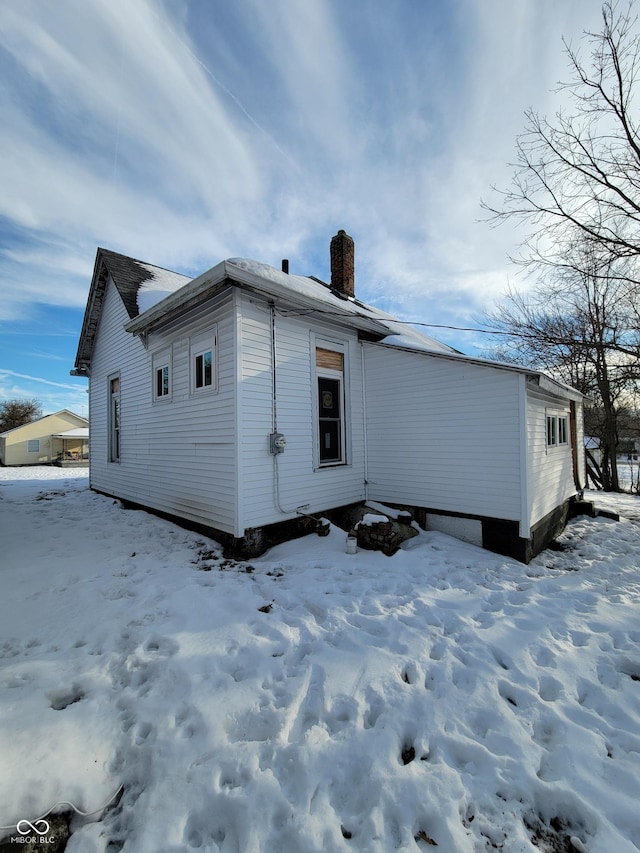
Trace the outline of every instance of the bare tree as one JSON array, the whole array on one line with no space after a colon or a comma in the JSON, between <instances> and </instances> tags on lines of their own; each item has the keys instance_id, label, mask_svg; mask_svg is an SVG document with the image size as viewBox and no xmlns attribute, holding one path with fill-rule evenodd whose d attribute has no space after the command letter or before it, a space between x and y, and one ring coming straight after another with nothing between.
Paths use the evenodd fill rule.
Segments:
<instances>
[{"instance_id":1,"label":"bare tree","mask_svg":"<svg viewBox=\"0 0 640 853\"><path fill-rule=\"evenodd\" d=\"M593 407L590 413L590 430L600 441L602 484L606 490L619 490L619 483L616 462L619 411L627 408L640 378L639 337L629 308L630 290L623 272L624 261L603 261L594 250L594 245L580 237L566 248L561 262L550 268L535 290L527 297L513 291L508 294L504 303L485 317L485 322L501 336L501 349L491 354L503 359L531 365L551 373L579 390L589 398Z\"/></svg>"},{"instance_id":2,"label":"bare tree","mask_svg":"<svg viewBox=\"0 0 640 853\"><path fill-rule=\"evenodd\" d=\"M529 230L517 261L539 276L538 284L528 298L511 291L504 305L487 318L504 338L501 356L550 370L588 395L594 403L592 420L601 442L604 488L617 489L616 449L618 441L618 415L637 386L640 360L640 126L637 93L640 70L640 37L632 0L605 0L602 9L602 30L583 33L587 56L564 41L571 78L557 90L568 98L568 106L549 119L531 109L525 112L525 130L517 139L515 170L510 187L497 191L499 202L484 205L495 225L509 218L524 222Z\"/></svg>"},{"instance_id":3,"label":"bare tree","mask_svg":"<svg viewBox=\"0 0 640 853\"><path fill-rule=\"evenodd\" d=\"M609 259L630 258L637 260L640 255L640 139L636 91L640 64L640 43L637 17L632 14L633 0L622 9L619 0L607 0L602 7L603 26L599 33L585 32L584 38L590 49L589 61L585 61L580 53L564 41L571 72L570 81L560 84L559 90L568 96L570 108L558 111L551 120L530 109L526 113L525 131L518 137L514 176L510 188L503 190L494 189L500 198L496 204L483 203L493 222L509 219L523 220L530 228L519 262L547 265L555 262L569 230L571 240L577 232L583 239L596 245L600 255L606 254ZM626 274L635 273L636 265L631 265ZM637 287L639 277L633 274L632 281Z\"/></svg>"},{"instance_id":4,"label":"bare tree","mask_svg":"<svg viewBox=\"0 0 640 853\"><path fill-rule=\"evenodd\" d=\"M42 416L42 409L38 399L14 399L0 402L0 433L33 422Z\"/></svg>"}]
</instances>

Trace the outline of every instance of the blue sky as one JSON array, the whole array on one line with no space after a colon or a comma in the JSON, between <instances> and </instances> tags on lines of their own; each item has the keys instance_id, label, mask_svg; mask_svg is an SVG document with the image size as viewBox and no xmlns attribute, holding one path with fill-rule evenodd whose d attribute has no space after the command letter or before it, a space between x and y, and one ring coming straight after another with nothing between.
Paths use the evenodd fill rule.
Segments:
<instances>
[{"instance_id":1,"label":"blue sky","mask_svg":"<svg viewBox=\"0 0 640 853\"><path fill-rule=\"evenodd\" d=\"M527 285L507 259L524 236L509 225L492 230L482 219L480 198L491 198L491 185L507 186L525 108L552 115L560 104L554 86L568 75L561 37L577 46L583 29L600 29L600 0L166 0L2 0L0 7L0 363L0 400L36 396L47 413L65 408L87 415L86 382L70 376L98 245L195 277L226 257L249 257L278 266L289 257L291 272L329 279L329 240L342 227L356 243L356 295L406 320L465 327L502 295L509 284ZM425 330L472 355L487 344L482 335L429 328Z\"/></svg>"}]
</instances>

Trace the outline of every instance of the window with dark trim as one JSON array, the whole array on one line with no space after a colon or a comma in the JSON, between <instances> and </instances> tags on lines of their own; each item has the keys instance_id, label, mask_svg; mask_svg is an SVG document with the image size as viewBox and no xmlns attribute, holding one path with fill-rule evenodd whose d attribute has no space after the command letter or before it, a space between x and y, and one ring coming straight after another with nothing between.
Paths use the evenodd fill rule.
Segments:
<instances>
[{"instance_id":1,"label":"window with dark trim","mask_svg":"<svg viewBox=\"0 0 640 853\"><path fill-rule=\"evenodd\" d=\"M344 358L343 353L317 347L316 354L317 396L318 416L318 459L320 466L340 464L345 462L344 386Z\"/></svg>"},{"instance_id":2,"label":"window with dark trim","mask_svg":"<svg viewBox=\"0 0 640 853\"><path fill-rule=\"evenodd\" d=\"M164 365L161 367L155 369L155 395L157 399L169 396L169 365Z\"/></svg>"},{"instance_id":3,"label":"window with dark trim","mask_svg":"<svg viewBox=\"0 0 640 853\"><path fill-rule=\"evenodd\" d=\"M209 391L215 391L217 387L217 326L205 332L194 336L190 341L190 388L191 394L200 394Z\"/></svg>"},{"instance_id":4,"label":"window with dark trim","mask_svg":"<svg viewBox=\"0 0 640 853\"><path fill-rule=\"evenodd\" d=\"M171 386L172 380L172 351L170 346L161 351L154 353L152 363L153 399L155 402L162 401L170 401L172 390Z\"/></svg>"},{"instance_id":5,"label":"window with dark trim","mask_svg":"<svg viewBox=\"0 0 640 853\"><path fill-rule=\"evenodd\" d=\"M211 387L213 383L213 349L208 349L195 355L194 362L194 388L197 389Z\"/></svg>"},{"instance_id":6,"label":"window with dark trim","mask_svg":"<svg viewBox=\"0 0 640 853\"><path fill-rule=\"evenodd\" d=\"M120 388L120 376L109 377L109 462L120 462L121 405Z\"/></svg>"}]
</instances>

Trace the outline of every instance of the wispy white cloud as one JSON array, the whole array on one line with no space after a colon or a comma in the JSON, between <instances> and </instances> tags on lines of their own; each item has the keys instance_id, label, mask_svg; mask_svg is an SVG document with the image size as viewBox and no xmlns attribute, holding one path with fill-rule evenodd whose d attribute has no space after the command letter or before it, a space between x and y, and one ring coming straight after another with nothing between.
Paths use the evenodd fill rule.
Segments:
<instances>
[{"instance_id":1,"label":"wispy white cloud","mask_svg":"<svg viewBox=\"0 0 640 853\"><path fill-rule=\"evenodd\" d=\"M220 96L197 61L159 14L144 0L87 3L65 0L54 7L27 2L13 7L3 19L2 40L27 82L43 102L41 109L27 107L4 92L6 116L0 177L5 188L0 212L27 227L55 233L79 233L92 241L153 243L152 233L163 233L158 242L166 246L166 233L177 233L179 242L195 232L202 239L213 213L232 222L260 194L261 174L243 123L230 116Z\"/></svg>"},{"instance_id":2,"label":"wispy white cloud","mask_svg":"<svg viewBox=\"0 0 640 853\"><path fill-rule=\"evenodd\" d=\"M274 263L287 254L299 271L328 277L328 240L335 228L344 227L356 238L358 287L362 296L413 316L465 318L503 291L509 269L506 258L519 236L508 228L493 231L481 223L479 201L492 182L505 183L524 108L531 105L543 112L553 108L547 92L564 72L560 35L575 38L583 27L598 26L599 0L570 0L552 5L533 0L458 0L450 5L391 1L383 9L364 0L332 0L243 0L234 4L164 4L148 0L58 0L5 0L0 11L0 42L5 55L0 94L3 122L0 131L0 215L27 236L0 256L3 279L2 317L23 316L32 302L81 306L85 299L97 244L161 265L196 273L226 256L249 255Z\"/></svg>"},{"instance_id":3,"label":"wispy white cloud","mask_svg":"<svg viewBox=\"0 0 640 853\"><path fill-rule=\"evenodd\" d=\"M67 390L77 390L78 386L73 384L67 383L54 382L44 378L20 373L0 367L0 382L5 380L9 377L34 382Z\"/></svg>"},{"instance_id":4,"label":"wispy white cloud","mask_svg":"<svg viewBox=\"0 0 640 853\"><path fill-rule=\"evenodd\" d=\"M5 369L0 367L0 399L4 400L21 399L37 399L46 414L67 408L85 416L88 408L88 400L86 390L86 384L82 382L77 384L57 382L41 377Z\"/></svg>"},{"instance_id":5,"label":"wispy white cloud","mask_svg":"<svg viewBox=\"0 0 640 853\"><path fill-rule=\"evenodd\" d=\"M479 201L491 197L491 185L506 186L511 178L516 136L523 130L524 110L530 106L542 113L552 113L562 104L554 90L567 71L561 36L577 39L584 28L598 29L600 2L549 4L533 2L508 3L503 0L458 3L448 58L442 57L455 71L455 80L441 79L431 109L444 144L426 154L418 179L421 183L417 202L409 208L424 210L422 240L407 240L401 274L396 269L404 249L397 242L377 259L384 278L399 282L407 297L415 297L414 308L458 320L469 319L503 295L510 279L525 287L528 282L508 260L508 255L515 253L525 234L511 223L491 229Z\"/></svg>"}]
</instances>

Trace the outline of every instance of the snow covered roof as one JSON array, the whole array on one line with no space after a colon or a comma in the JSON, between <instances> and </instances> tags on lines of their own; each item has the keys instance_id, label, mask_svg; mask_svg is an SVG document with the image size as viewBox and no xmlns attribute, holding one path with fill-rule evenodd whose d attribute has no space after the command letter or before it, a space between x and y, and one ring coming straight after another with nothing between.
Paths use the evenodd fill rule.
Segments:
<instances>
[{"instance_id":1,"label":"snow covered roof","mask_svg":"<svg viewBox=\"0 0 640 853\"><path fill-rule=\"evenodd\" d=\"M52 435L56 438L69 439L75 438L88 439L89 437L89 428L79 428L73 429Z\"/></svg>"},{"instance_id":2,"label":"snow covered roof","mask_svg":"<svg viewBox=\"0 0 640 853\"><path fill-rule=\"evenodd\" d=\"M82 327L73 375L86 375L88 370L108 280L112 279L130 318L134 318L171 293L189 283L191 278L103 248L98 248L91 285Z\"/></svg>"},{"instance_id":3,"label":"snow covered roof","mask_svg":"<svg viewBox=\"0 0 640 853\"><path fill-rule=\"evenodd\" d=\"M139 313L141 314L189 282L191 278L150 264L142 263L139 265L149 273L149 278L141 281L137 291L136 298Z\"/></svg>"},{"instance_id":4,"label":"snow covered roof","mask_svg":"<svg viewBox=\"0 0 640 853\"><path fill-rule=\"evenodd\" d=\"M264 296L293 313L319 316L366 333L378 344L415 351L527 375L530 380L548 392L579 399L583 396L570 387L549 378L540 372L511 364L467 356L450 346L418 330L408 321L402 321L353 297L340 293L316 278L286 273L266 263L244 258L231 258L223 261L194 279L156 266L99 248L76 361L75 375L85 375L88 371L106 283L110 274L132 319L125 326L126 331L136 335L146 333L180 315L187 307L211 296L227 286L238 286Z\"/></svg>"},{"instance_id":5,"label":"snow covered roof","mask_svg":"<svg viewBox=\"0 0 640 853\"><path fill-rule=\"evenodd\" d=\"M338 295L327 285L312 278L284 273L266 264L244 259L231 259L230 263L253 272L278 284L296 294L302 293L331 307L358 317L368 317L382 324L389 333L383 340L390 343L394 340L397 345L418 348L431 352L436 351L454 353L458 351L434 338L418 331L409 324L400 321L396 318L362 302L356 298Z\"/></svg>"},{"instance_id":6,"label":"snow covered roof","mask_svg":"<svg viewBox=\"0 0 640 853\"><path fill-rule=\"evenodd\" d=\"M146 299L147 309L126 326L127 331L137 333L151 329L175 313L179 313L183 306L197 297L205 298L230 281L297 308L303 313L325 316L337 322L371 332L383 341L428 352L457 353L456 349L414 329L409 325L353 297L346 297L315 278L285 273L265 263L243 258L232 258L224 261L163 299L158 288L158 300L152 304L155 293L148 293Z\"/></svg>"},{"instance_id":7,"label":"snow covered roof","mask_svg":"<svg viewBox=\"0 0 640 853\"><path fill-rule=\"evenodd\" d=\"M376 344L416 351L434 356L466 361L466 363L525 374L540 388L550 393L581 399L582 395L570 387L548 377L539 371L508 363L468 356L448 345L418 330L409 323L402 321L353 297L348 297L333 290L326 284L314 278L286 273L265 263L243 258L232 258L224 261L164 299L160 300L125 326L126 330L133 333L148 331L184 310L184 306L200 298L205 298L229 283L235 283L286 304L300 313L329 318L333 321L374 334Z\"/></svg>"}]
</instances>

